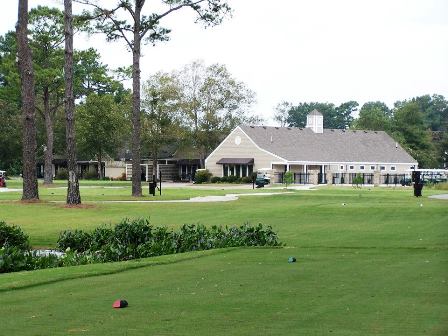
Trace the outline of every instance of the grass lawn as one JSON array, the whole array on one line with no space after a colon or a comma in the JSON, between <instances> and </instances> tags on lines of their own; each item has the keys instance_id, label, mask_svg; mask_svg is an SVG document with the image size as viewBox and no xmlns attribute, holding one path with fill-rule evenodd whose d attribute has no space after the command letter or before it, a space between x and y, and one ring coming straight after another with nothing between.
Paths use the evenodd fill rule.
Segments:
<instances>
[{"instance_id":1,"label":"grass lawn","mask_svg":"<svg viewBox=\"0 0 448 336\"><path fill-rule=\"evenodd\" d=\"M0 219L19 225L29 234L34 246L54 246L60 231L67 228L91 229L102 223L115 223L124 217L150 216L152 224L176 227L185 223L222 224L241 224L246 221L272 225L287 247L278 249L231 249L191 253L127 262L53 269L0 275L0 334L11 335L259 335L448 335L448 201L424 198L413 199L411 189L378 189L324 188L314 191L297 191L292 194L257 197L242 197L235 202L186 204L182 203L103 203L84 209L67 209L58 204L46 203L24 205L2 194ZM210 195L235 191L183 189L171 191L170 199L200 193ZM131 306L122 310L112 310L112 301L125 297ZM92 200L109 199L92 191ZM287 256L296 256L298 263L287 264ZM114 193L122 189L110 189L112 198ZM423 190L425 195L436 191Z\"/></svg>"}]
</instances>

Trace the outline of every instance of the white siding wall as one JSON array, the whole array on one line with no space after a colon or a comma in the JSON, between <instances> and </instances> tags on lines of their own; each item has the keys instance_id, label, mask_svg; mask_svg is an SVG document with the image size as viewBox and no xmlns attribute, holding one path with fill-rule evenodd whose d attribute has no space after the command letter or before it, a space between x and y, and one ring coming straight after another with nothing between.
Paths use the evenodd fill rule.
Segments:
<instances>
[{"instance_id":1,"label":"white siding wall","mask_svg":"<svg viewBox=\"0 0 448 336\"><path fill-rule=\"evenodd\" d=\"M372 173L379 172L382 174L400 174L409 173L405 171L409 169L413 165L407 164L381 164L373 163L367 164L369 163L363 164L356 163L351 164L342 163L338 164L332 164L330 167L332 173ZM381 166L385 167L385 170L380 170ZM375 166L374 170L371 170L371 166ZM344 166L344 168L340 170L340 166ZM364 166L364 170L361 169L361 166ZM353 166L353 169L350 169L350 166ZM392 170L392 167L395 167L395 170Z\"/></svg>"},{"instance_id":2,"label":"white siding wall","mask_svg":"<svg viewBox=\"0 0 448 336\"><path fill-rule=\"evenodd\" d=\"M210 154L206 161L206 168L215 176L223 177L223 169L221 164L216 164L216 162L223 158L254 158L254 171L260 168L271 168L271 162L275 162L282 161L276 157L257 148L249 138L237 127L219 146L215 151ZM237 146L235 139L240 136L240 142Z\"/></svg>"}]
</instances>

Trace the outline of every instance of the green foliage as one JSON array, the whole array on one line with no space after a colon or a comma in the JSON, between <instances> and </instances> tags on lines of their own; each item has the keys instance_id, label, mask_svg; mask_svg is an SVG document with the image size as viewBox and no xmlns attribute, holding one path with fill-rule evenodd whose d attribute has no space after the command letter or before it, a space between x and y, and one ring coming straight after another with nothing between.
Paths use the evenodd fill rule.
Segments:
<instances>
[{"instance_id":1,"label":"green foliage","mask_svg":"<svg viewBox=\"0 0 448 336\"><path fill-rule=\"evenodd\" d=\"M187 65L175 75L179 84L181 98L179 106L180 110L185 117L184 121L188 129L187 136L192 145L199 153L203 160L213 150L232 129L241 124L255 123L259 120L248 112L255 100L255 93L246 86L246 84L235 79L225 65L215 64L207 66L202 62L194 62Z\"/></svg>"},{"instance_id":2,"label":"green foliage","mask_svg":"<svg viewBox=\"0 0 448 336\"><path fill-rule=\"evenodd\" d=\"M359 117L353 123L351 127L355 129L365 130L382 131L390 131L392 124L392 113L385 103L378 101L374 102L368 102L364 104L361 108L359 112Z\"/></svg>"},{"instance_id":3,"label":"green foliage","mask_svg":"<svg viewBox=\"0 0 448 336\"><path fill-rule=\"evenodd\" d=\"M79 252L85 252L90 248L92 239L90 234L81 230L76 230L72 231L70 230L66 230L61 232L58 239L57 244L58 248L62 250L66 250L68 248L75 250Z\"/></svg>"},{"instance_id":4,"label":"green foliage","mask_svg":"<svg viewBox=\"0 0 448 336\"><path fill-rule=\"evenodd\" d=\"M213 183L217 183L221 182L221 178L217 176L213 176L212 178L211 176L210 182Z\"/></svg>"},{"instance_id":5,"label":"green foliage","mask_svg":"<svg viewBox=\"0 0 448 336\"><path fill-rule=\"evenodd\" d=\"M252 183L253 181L253 177L249 176L245 176L247 177L242 177L241 179L241 183L248 184Z\"/></svg>"},{"instance_id":6,"label":"green foliage","mask_svg":"<svg viewBox=\"0 0 448 336\"><path fill-rule=\"evenodd\" d=\"M394 118L393 135L412 156L419 162L419 166L423 168L431 168L437 165L436 150L431 138L431 133L426 128L424 124L424 116L417 103L415 102L408 102L398 105L394 112Z\"/></svg>"},{"instance_id":7,"label":"green foliage","mask_svg":"<svg viewBox=\"0 0 448 336\"><path fill-rule=\"evenodd\" d=\"M358 103L354 101L349 101L337 106L331 103L320 103L316 102L306 103L301 103L296 106L292 106L289 110L287 119L287 123L289 126L300 127L305 127L307 115L312 111L316 109L323 114L323 118L324 128L345 129L352 123L353 119L352 115L357 109Z\"/></svg>"},{"instance_id":8,"label":"green foliage","mask_svg":"<svg viewBox=\"0 0 448 336\"><path fill-rule=\"evenodd\" d=\"M152 227L148 220L143 218L134 220L125 219L113 228L109 226L101 226L90 232L79 230L61 232L57 243L59 249L65 250L65 256L59 257L53 254L43 255L31 251L27 236L18 227L5 225L6 223L0 221L0 273L30 270L104 262L126 260L192 251L207 250L217 248L244 246L277 246L281 245L276 234L270 226L264 228L262 224L254 226L247 224L237 227L229 227L213 226L209 228L203 225L183 225L178 232L164 227Z\"/></svg>"},{"instance_id":9,"label":"green foliage","mask_svg":"<svg viewBox=\"0 0 448 336\"><path fill-rule=\"evenodd\" d=\"M352 184L358 188L360 188L360 187L363 183L363 178L361 174L359 173L357 173L353 179L352 182Z\"/></svg>"},{"instance_id":10,"label":"green foliage","mask_svg":"<svg viewBox=\"0 0 448 336\"><path fill-rule=\"evenodd\" d=\"M56 173L55 175L55 179L60 180L67 180L68 178L68 170L65 168L59 168Z\"/></svg>"},{"instance_id":11,"label":"green foliage","mask_svg":"<svg viewBox=\"0 0 448 336\"><path fill-rule=\"evenodd\" d=\"M143 150L150 154L151 158L157 158L162 148L178 143L183 136L184 127L181 127L182 121L182 117L179 112L180 92L179 85L174 75L159 72L149 77L143 86L143 93L142 108L144 112L142 116L142 144Z\"/></svg>"},{"instance_id":12,"label":"green foliage","mask_svg":"<svg viewBox=\"0 0 448 336\"><path fill-rule=\"evenodd\" d=\"M262 224L254 226L247 224L237 227L229 227L213 226L209 228L203 225L183 225L178 232L169 229L165 227L152 227L147 219L139 219L133 220L125 219L113 228L102 226L89 233L78 230L62 232L58 241L58 248L71 252L75 251L84 263L90 255L90 262L101 262L125 260L192 251L241 246L277 246L281 245L276 234L269 225L266 229ZM76 263L75 256L71 253L69 256L71 265Z\"/></svg>"},{"instance_id":13,"label":"green foliage","mask_svg":"<svg viewBox=\"0 0 448 336\"><path fill-rule=\"evenodd\" d=\"M24 233L20 227L7 225L4 221L0 221L0 247L14 247L22 251L29 249L30 245L29 246L28 236Z\"/></svg>"},{"instance_id":14,"label":"green foliage","mask_svg":"<svg viewBox=\"0 0 448 336\"><path fill-rule=\"evenodd\" d=\"M78 106L77 111L77 138L79 150L85 157L96 158L100 162L108 155L113 157L116 153L117 149L122 145L124 139L128 133L128 129L125 114L126 108L116 103L113 95L107 94L102 95L94 94L90 94L87 98L85 103Z\"/></svg>"},{"instance_id":15,"label":"green foliage","mask_svg":"<svg viewBox=\"0 0 448 336\"><path fill-rule=\"evenodd\" d=\"M209 171L205 169L206 170L200 170L196 171L194 184L200 184L209 182L212 175Z\"/></svg>"},{"instance_id":16,"label":"green foliage","mask_svg":"<svg viewBox=\"0 0 448 336\"><path fill-rule=\"evenodd\" d=\"M285 183L285 185L287 189L288 185L292 184L294 180L294 176L293 172L289 171L288 171L284 173L283 180L284 185Z\"/></svg>"},{"instance_id":17,"label":"green foliage","mask_svg":"<svg viewBox=\"0 0 448 336\"><path fill-rule=\"evenodd\" d=\"M232 183L239 183L240 179L240 178L234 175L230 175L229 177L228 175L224 181L224 177L222 180L223 182Z\"/></svg>"}]
</instances>

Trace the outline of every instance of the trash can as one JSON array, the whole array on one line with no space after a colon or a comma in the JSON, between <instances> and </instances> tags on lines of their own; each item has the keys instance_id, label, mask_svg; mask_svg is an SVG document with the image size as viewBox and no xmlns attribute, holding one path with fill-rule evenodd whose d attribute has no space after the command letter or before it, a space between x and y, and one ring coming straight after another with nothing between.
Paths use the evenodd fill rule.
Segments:
<instances>
[{"instance_id":1,"label":"trash can","mask_svg":"<svg viewBox=\"0 0 448 336\"><path fill-rule=\"evenodd\" d=\"M156 185L157 185L155 181L151 182L149 182L149 194L155 196Z\"/></svg>"},{"instance_id":2,"label":"trash can","mask_svg":"<svg viewBox=\"0 0 448 336\"><path fill-rule=\"evenodd\" d=\"M414 186L414 196L417 197L421 197L422 195L422 193L423 183L419 182L421 183L415 183Z\"/></svg>"}]
</instances>

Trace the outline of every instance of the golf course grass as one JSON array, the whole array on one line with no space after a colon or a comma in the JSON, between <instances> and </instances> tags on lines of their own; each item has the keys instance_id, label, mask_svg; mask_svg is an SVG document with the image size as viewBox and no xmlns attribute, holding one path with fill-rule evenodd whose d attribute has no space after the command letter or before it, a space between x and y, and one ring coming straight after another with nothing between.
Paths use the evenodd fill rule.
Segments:
<instances>
[{"instance_id":1,"label":"golf course grass","mask_svg":"<svg viewBox=\"0 0 448 336\"><path fill-rule=\"evenodd\" d=\"M23 227L34 246L55 247L59 232L65 229L91 229L103 223L116 223L124 217L149 217L152 224L176 227L186 223L201 223L207 225L239 225L245 222L271 225L286 245L282 248L240 248L188 253L126 262L80 266L0 275L0 335L324 335L448 335L448 200L427 199L426 195L442 191L424 190L424 198L415 199L410 188L347 188L325 187L321 189L269 196L242 196L237 201L218 203L92 203L88 207L68 209L61 204L46 202L28 205L18 202L20 195L2 192L0 220ZM183 199L200 195L223 195L234 190L166 189L165 199ZM108 195L102 195L101 187L82 190L91 192L92 201L128 197L119 189L107 189ZM121 297L129 302L128 309L112 310L112 302ZM40 191L48 200L64 196L47 194L50 189ZM287 263L289 255L298 258L296 263ZM125 183L115 185L129 188Z\"/></svg>"}]
</instances>

